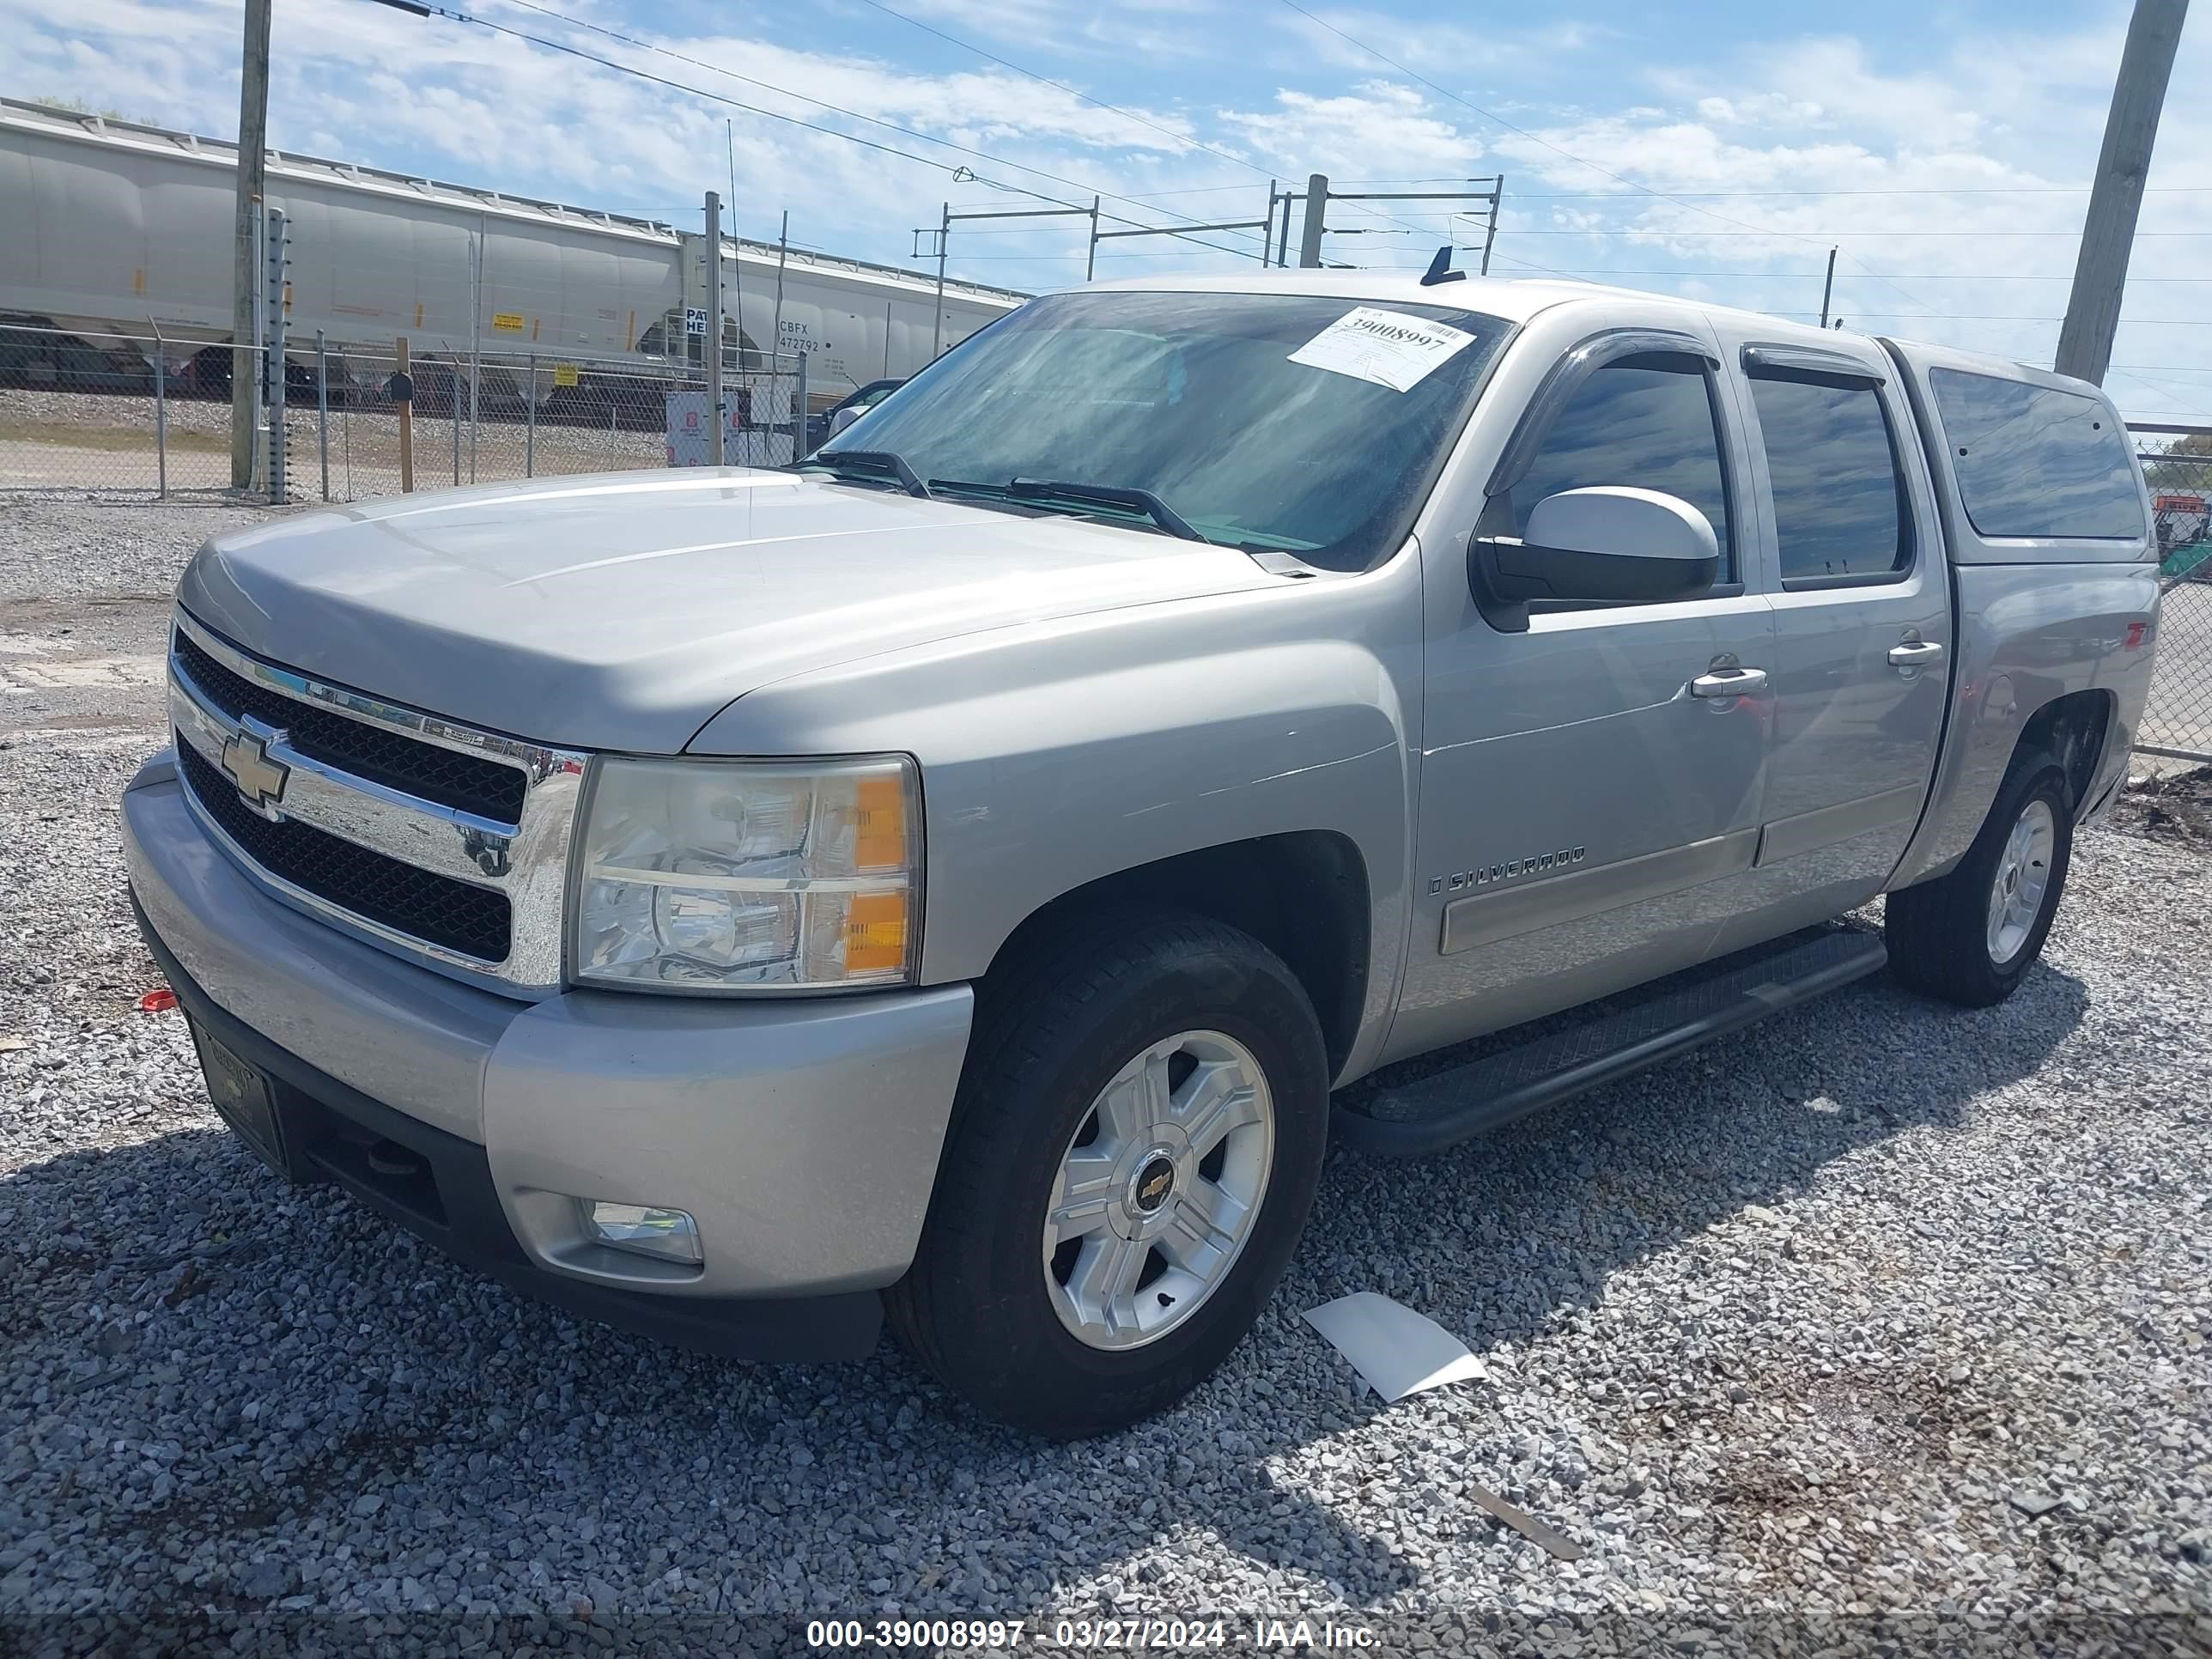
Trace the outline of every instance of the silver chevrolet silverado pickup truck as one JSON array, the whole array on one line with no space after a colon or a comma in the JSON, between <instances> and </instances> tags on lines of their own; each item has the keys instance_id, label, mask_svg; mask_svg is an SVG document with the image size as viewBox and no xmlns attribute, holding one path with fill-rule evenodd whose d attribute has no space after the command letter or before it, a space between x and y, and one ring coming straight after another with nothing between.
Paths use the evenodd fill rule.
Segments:
<instances>
[{"instance_id":1,"label":"silver chevrolet silverado pickup truck","mask_svg":"<svg viewBox=\"0 0 2212 1659\"><path fill-rule=\"evenodd\" d=\"M290 1179L331 1182L461 1258L582 1314L739 1358L859 1358L888 1322L927 1368L992 1414L1043 1434L1095 1432L1170 1403L1219 1364L1264 1306L1305 1227L1329 1137L1377 1152L1436 1149L1876 970L1958 1004L1992 1004L2030 971L2063 889L2073 830L2116 793L2150 678L2158 590L2145 488L2113 407L2094 387L1997 361L1587 285L1313 271L1100 286L1032 301L957 348L794 470L654 472L480 488L318 511L211 540L180 581L167 688L176 739L127 788L128 880L148 943L189 1015L215 1105ZM1450 1070L1395 1063L1466 1043ZM1887 894L1881 927L1837 920Z\"/></svg>"}]
</instances>

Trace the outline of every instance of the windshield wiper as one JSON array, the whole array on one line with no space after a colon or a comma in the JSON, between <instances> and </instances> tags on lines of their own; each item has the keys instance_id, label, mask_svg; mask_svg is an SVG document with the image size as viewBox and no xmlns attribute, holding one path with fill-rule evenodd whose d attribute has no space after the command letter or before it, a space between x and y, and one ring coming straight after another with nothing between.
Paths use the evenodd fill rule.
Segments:
<instances>
[{"instance_id":1,"label":"windshield wiper","mask_svg":"<svg viewBox=\"0 0 2212 1659\"><path fill-rule=\"evenodd\" d=\"M1163 530L1182 539L1201 541L1208 540L1155 493L1139 488L1018 477L1006 486L1006 495L1018 500L1059 501L1117 507L1146 514Z\"/></svg>"},{"instance_id":2,"label":"windshield wiper","mask_svg":"<svg viewBox=\"0 0 2212 1659\"><path fill-rule=\"evenodd\" d=\"M858 464L860 467L878 467L889 470L908 495L923 499L932 498L929 488L901 454L887 450L851 450L835 452L818 452L794 470L817 467L835 472L841 465Z\"/></svg>"}]
</instances>

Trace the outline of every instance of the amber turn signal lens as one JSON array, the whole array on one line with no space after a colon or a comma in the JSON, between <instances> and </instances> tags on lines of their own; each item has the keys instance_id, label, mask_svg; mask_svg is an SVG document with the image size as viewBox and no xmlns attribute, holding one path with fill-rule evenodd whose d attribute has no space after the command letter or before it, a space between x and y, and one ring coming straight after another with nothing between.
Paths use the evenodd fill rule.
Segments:
<instances>
[{"instance_id":1,"label":"amber turn signal lens","mask_svg":"<svg viewBox=\"0 0 2212 1659\"><path fill-rule=\"evenodd\" d=\"M898 969L904 964L907 948L907 893L902 892L857 895L851 899L847 918L845 964L848 973Z\"/></svg>"}]
</instances>

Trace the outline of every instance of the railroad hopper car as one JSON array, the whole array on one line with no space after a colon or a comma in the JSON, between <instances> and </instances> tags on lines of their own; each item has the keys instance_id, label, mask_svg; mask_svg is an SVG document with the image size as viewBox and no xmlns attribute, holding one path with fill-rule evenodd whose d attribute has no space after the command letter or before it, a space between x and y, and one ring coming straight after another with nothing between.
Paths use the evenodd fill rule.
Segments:
<instances>
[{"instance_id":1,"label":"railroad hopper car","mask_svg":"<svg viewBox=\"0 0 2212 1659\"><path fill-rule=\"evenodd\" d=\"M659 220L592 210L343 162L270 151L265 199L289 217L288 358L295 386L309 374L319 329L338 388L380 388L398 337L410 340L419 401L433 406L459 394L460 365L480 362L479 396L492 408L533 394L547 419L560 419L562 407L636 403L639 420L658 422L660 388L671 367L698 363L705 341L685 334L684 310L706 302L705 237ZM0 102L0 384L107 391L144 390L157 351L178 393L228 396L230 374L236 146L226 141L10 100ZM934 276L884 264L724 237L725 363L762 367L774 344L806 356L809 404L820 410L866 381L915 373L934 355L1021 302L1024 295L959 282L946 284L940 331Z\"/></svg>"}]
</instances>

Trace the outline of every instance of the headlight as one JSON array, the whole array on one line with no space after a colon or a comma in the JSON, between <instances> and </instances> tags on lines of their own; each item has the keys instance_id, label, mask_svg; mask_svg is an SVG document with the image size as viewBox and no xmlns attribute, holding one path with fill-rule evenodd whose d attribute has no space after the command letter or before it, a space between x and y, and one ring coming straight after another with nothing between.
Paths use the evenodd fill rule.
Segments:
<instances>
[{"instance_id":1,"label":"headlight","mask_svg":"<svg viewBox=\"0 0 2212 1659\"><path fill-rule=\"evenodd\" d=\"M915 923L921 866L919 794L914 766L901 758L813 763L609 759L599 760L584 832L574 939L575 978L586 981L677 989L825 988L896 984L911 979L920 948Z\"/></svg>"}]
</instances>

